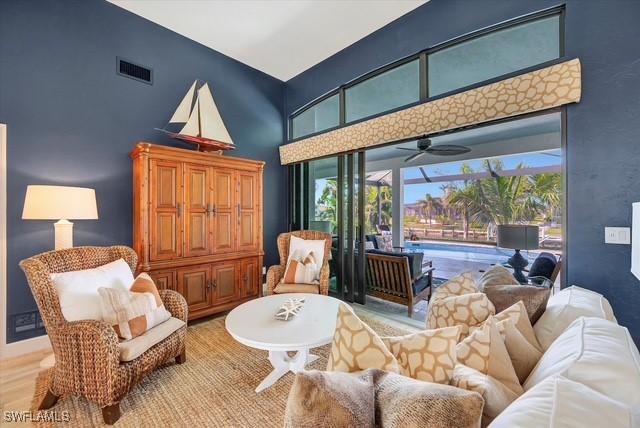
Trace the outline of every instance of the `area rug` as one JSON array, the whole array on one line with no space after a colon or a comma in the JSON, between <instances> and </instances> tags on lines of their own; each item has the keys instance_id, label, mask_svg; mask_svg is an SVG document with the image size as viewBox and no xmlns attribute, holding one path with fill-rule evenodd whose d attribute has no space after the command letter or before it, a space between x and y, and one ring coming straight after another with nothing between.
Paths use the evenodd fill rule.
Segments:
<instances>
[{"instance_id":1,"label":"area rug","mask_svg":"<svg viewBox=\"0 0 640 428\"><path fill-rule=\"evenodd\" d=\"M224 319L220 318L188 326L187 338L187 362L181 366L171 363L151 374L121 402L122 415L115 427L173 427L177 426L194 427L248 427L257 428L282 426L286 400L295 375L288 373L273 386L258 394L253 390L271 371L271 366L267 359L267 352L253 349L238 343L225 331ZM61 398L51 410L58 412L68 411L71 418L68 425L76 427L104 426L99 406L77 397ZM410 329L403 330L397 324L387 323L362 311L357 311L359 316L379 334L389 336L406 334ZM47 370L39 374L31 410L35 410L46 392L51 373ZM330 348L330 344L311 351L320 357L309 368L325 369Z\"/></svg>"}]
</instances>

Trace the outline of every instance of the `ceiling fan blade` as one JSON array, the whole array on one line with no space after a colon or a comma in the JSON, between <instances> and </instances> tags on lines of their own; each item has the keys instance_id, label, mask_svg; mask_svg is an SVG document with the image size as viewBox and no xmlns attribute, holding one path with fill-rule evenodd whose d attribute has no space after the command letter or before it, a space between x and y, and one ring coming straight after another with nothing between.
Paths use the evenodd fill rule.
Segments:
<instances>
[{"instance_id":1,"label":"ceiling fan blade","mask_svg":"<svg viewBox=\"0 0 640 428\"><path fill-rule=\"evenodd\" d=\"M403 161L405 162L409 162L418 158L425 155L427 153L424 151L419 151L419 152L412 155L408 157Z\"/></svg>"},{"instance_id":2,"label":"ceiling fan blade","mask_svg":"<svg viewBox=\"0 0 640 428\"><path fill-rule=\"evenodd\" d=\"M416 152L420 151L420 150L412 148L400 147L396 147L396 149L404 150L408 151L412 151Z\"/></svg>"},{"instance_id":3,"label":"ceiling fan blade","mask_svg":"<svg viewBox=\"0 0 640 428\"><path fill-rule=\"evenodd\" d=\"M458 155L470 152L472 150L468 147L456 145L434 145L425 150L425 151L431 154L436 155L447 156Z\"/></svg>"}]
</instances>

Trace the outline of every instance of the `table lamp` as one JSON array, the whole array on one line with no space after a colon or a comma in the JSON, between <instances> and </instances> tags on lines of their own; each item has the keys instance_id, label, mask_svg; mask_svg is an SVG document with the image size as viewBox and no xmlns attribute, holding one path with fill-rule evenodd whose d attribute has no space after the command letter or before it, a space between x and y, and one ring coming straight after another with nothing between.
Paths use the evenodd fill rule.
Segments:
<instances>
[{"instance_id":1,"label":"table lamp","mask_svg":"<svg viewBox=\"0 0 640 428\"><path fill-rule=\"evenodd\" d=\"M55 250L73 247L73 223L69 219L78 220L83 219L98 219L95 193L95 189L75 187L38 185L28 185L26 193L22 218L28 220L59 220L54 224L55 232Z\"/></svg>"},{"instance_id":2,"label":"table lamp","mask_svg":"<svg viewBox=\"0 0 640 428\"><path fill-rule=\"evenodd\" d=\"M504 248L514 249L515 253L508 260L509 265L513 268L514 272L513 277L522 284L526 284L527 280L522 271L528 264L528 260L520 254L520 250L531 250L539 248L539 227L531 225L497 225L497 246Z\"/></svg>"}]
</instances>

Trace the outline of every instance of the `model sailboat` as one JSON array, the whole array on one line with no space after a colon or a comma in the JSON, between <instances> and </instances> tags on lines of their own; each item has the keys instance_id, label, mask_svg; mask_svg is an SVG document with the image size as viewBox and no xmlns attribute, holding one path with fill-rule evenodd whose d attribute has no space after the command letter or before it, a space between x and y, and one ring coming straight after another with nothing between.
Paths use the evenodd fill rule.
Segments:
<instances>
[{"instance_id":1,"label":"model sailboat","mask_svg":"<svg viewBox=\"0 0 640 428\"><path fill-rule=\"evenodd\" d=\"M198 145L199 151L208 151L231 150L235 147L214 100L208 84L196 79L178 106L173 115L164 129L158 129L174 138Z\"/></svg>"}]
</instances>

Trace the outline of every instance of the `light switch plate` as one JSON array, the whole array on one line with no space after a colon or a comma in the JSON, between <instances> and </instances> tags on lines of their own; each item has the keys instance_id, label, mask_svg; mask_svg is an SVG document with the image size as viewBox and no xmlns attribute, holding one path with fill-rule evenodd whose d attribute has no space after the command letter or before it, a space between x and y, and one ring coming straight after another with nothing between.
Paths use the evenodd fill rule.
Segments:
<instances>
[{"instance_id":1,"label":"light switch plate","mask_svg":"<svg viewBox=\"0 0 640 428\"><path fill-rule=\"evenodd\" d=\"M630 229L629 227L605 227L605 243L612 244L622 244L629 245L631 236Z\"/></svg>"}]
</instances>

